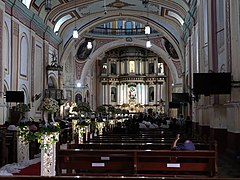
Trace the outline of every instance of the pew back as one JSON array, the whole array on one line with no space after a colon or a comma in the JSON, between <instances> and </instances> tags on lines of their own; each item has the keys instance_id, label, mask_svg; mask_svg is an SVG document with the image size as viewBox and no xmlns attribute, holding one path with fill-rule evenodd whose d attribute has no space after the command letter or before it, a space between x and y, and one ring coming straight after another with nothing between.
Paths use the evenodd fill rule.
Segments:
<instances>
[{"instance_id":1,"label":"pew back","mask_svg":"<svg viewBox=\"0 0 240 180\"><path fill-rule=\"evenodd\" d=\"M216 163L216 151L212 150L183 151L159 150L132 150L88 149L66 149L64 150L58 150L57 155L57 175L73 175L73 173L77 174L92 175L104 175L108 174L115 175L123 174L134 175L154 175L171 176L192 175L196 175L215 176L217 168L215 167ZM63 173L62 169L66 169L67 174Z\"/></svg>"}]
</instances>

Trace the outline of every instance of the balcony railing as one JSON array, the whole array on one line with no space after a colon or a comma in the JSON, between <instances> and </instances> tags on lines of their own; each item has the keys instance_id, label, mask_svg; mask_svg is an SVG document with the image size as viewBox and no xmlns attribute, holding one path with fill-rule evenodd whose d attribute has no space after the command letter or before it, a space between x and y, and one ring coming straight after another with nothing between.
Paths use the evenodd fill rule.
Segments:
<instances>
[{"instance_id":1,"label":"balcony railing","mask_svg":"<svg viewBox=\"0 0 240 180\"><path fill-rule=\"evenodd\" d=\"M135 35L145 35L145 28L135 28L127 29L111 28L105 28L97 27L88 32L91 34L106 35L122 36ZM151 34L153 34L160 33L158 31L151 29Z\"/></svg>"}]
</instances>

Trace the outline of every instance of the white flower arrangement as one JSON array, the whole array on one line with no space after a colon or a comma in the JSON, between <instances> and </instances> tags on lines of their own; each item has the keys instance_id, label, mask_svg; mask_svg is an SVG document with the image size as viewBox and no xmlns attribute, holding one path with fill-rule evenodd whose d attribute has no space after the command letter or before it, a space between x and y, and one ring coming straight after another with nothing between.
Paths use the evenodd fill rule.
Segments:
<instances>
[{"instance_id":1,"label":"white flower arrangement","mask_svg":"<svg viewBox=\"0 0 240 180\"><path fill-rule=\"evenodd\" d=\"M51 98L44 98L42 106L44 111L47 111L51 113L56 112L59 110L59 106L57 101L55 99Z\"/></svg>"}]
</instances>

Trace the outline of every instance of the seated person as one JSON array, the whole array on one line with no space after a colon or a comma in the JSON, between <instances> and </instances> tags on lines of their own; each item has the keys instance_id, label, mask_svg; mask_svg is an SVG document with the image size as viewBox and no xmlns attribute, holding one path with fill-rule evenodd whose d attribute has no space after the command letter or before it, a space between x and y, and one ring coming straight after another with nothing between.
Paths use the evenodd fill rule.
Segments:
<instances>
[{"instance_id":1,"label":"seated person","mask_svg":"<svg viewBox=\"0 0 240 180\"><path fill-rule=\"evenodd\" d=\"M185 138L187 137L184 135L177 134L172 146L172 149L181 150L195 150L195 146L192 141L191 141Z\"/></svg>"},{"instance_id":2,"label":"seated person","mask_svg":"<svg viewBox=\"0 0 240 180\"><path fill-rule=\"evenodd\" d=\"M146 129L147 127L144 123L140 122L139 125L139 129Z\"/></svg>"}]
</instances>

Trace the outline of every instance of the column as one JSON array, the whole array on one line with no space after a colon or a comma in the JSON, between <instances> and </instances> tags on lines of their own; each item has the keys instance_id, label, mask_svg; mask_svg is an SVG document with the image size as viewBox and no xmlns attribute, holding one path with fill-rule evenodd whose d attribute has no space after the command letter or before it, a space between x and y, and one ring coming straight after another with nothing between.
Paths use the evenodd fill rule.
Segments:
<instances>
[{"instance_id":1,"label":"column","mask_svg":"<svg viewBox=\"0 0 240 180\"><path fill-rule=\"evenodd\" d=\"M129 60L127 58L126 63L126 73L129 74L130 73L129 70Z\"/></svg>"},{"instance_id":2,"label":"column","mask_svg":"<svg viewBox=\"0 0 240 180\"><path fill-rule=\"evenodd\" d=\"M157 104L157 93L158 87L157 89L157 84L158 83L154 84L154 104Z\"/></svg>"},{"instance_id":3,"label":"column","mask_svg":"<svg viewBox=\"0 0 240 180\"><path fill-rule=\"evenodd\" d=\"M140 63L141 70L140 74L141 72L141 75L145 73L145 64L143 60L143 58Z\"/></svg>"},{"instance_id":4,"label":"column","mask_svg":"<svg viewBox=\"0 0 240 180\"><path fill-rule=\"evenodd\" d=\"M156 60L154 62L154 73L157 74L158 72L158 59L156 57Z\"/></svg>"},{"instance_id":5,"label":"column","mask_svg":"<svg viewBox=\"0 0 240 180\"><path fill-rule=\"evenodd\" d=\"M165 82L163 82L161 90L161 96L164 101L166 101L166 87Z\"/></svg>"},{"instance_id":6,"label":"column","mask_svg":"<svg viewBox=\"0 0 240 180\"><path fill-rule=\"evenodd\" d=\"M127 74L128 73L127 68L127 59L125 59L124 62L124 74Z\"/></svg>"},{"instance_id":7,"label":"column","mask_svg":"<svg viewBox=\"0 0 240 180\"><path fill-rule=\"evenodd\" d=\"M120 61L118 59L116 62L116 74L119 75L120 73Z\"/></svg>"},{"instance_id":8,"label":"column","mask_svg":"<svg viewBox=\"0 0 240 180\"><path fill-rule=\"evenodd\" d=\"M104 106L105 102L105 86L106 85L102 84L102 103Z\"/></svg>"},{"instance_id":9,"label":"column","mask_svg":"<svg viewBox=\"0 0 240 180\"><path fill-rule=\"evenodd\" d=\"M139 102L139 83L137 83L136 86L136 104L140 103Z\"/></svg>"},{"instance_id":10,"label":"column","mask_svg":"<svg viewBox=\"0 0 240 180\"><path fill-rule=\"evenodd\" d=\"M117 105L121 104L120 103L120 84L117 84Z\"/></svg>"},{"instance_id":11,"label":"column","mask_svg":"<svg viewBox=\"0 0 240 180\"><path fill-rule=\"evenodd\" d=\"M145 61L145 74L148 74L149 73L148 66L148 62L146 58Z\"/></svg>"},{"instance_id":12,"label":"column","mask_svg":"<svg viewBox=\"0 0 240 180\"><path fill-rule=\"evenodd\" d=\"M124 86L125 85L121 84L121 104L125 103L124 102Z\"/></svg>"},{"instance_id":13,"label":"column","mask_svg":"<svg viewBox=\"0 0 240 180\"><path fill-rule=\"evenodd\" d=\"M161 97L161 84L158 84L157 96L158 98L157 97L157 102L160 103Z\"/></svg>"},{"instance_id":14,"label":"column","mask_svg":"<svg viewBox=\"0 0 240 180\"><path fill-rule=\"evenodd\" d=\"M18 89L17 85L18 73L17 69L18 63L18 57L19 51L18 53L19 45L19 24L16 22L12 20L12 49L11 47L12 53L11 51L12 55L12 64L11 62L12 67L11 82L12 82L11 84L11 88L12 90L16 90Z\"/></svg>"},{"instance_id":15,"label":"column","mask_svg":"<svg viewBox=\"0 0 240 180\"><path fill-rule=\"evenodd\" d=\"M135 74L139 74L138 71L139 67L138 66L139 59L136 59L135 62Z\"/></svg>"},{"instance_id":16,"label":"column","mask_svg":"<svg viewBox=\"0 0 240 180\"><path fill-rule=\"evenodd\" d=\"M127 92L126 94L127 90L127 84L125 82L124 87L124 103L127 103Z\"/></svg>"},{"instance_id":17,"label":"column","mask_svg":"<svg viewBox=\"0 0 240 180\"><path fill-rule=\"evenodd\" d=\"M108 104L108 84L106 82L105 89L105 104Z\"/></svg>"},{"instance_id":18,"label":"column","mask_svg":"<svg viewBox=\"0 0 240 180\"><path fill-rule=\"evenodd\" d=\"M148 90L148 84L146 82L145 86L144 90L145 88L145 104L149 104L149 97L148 93L149 95Z\"/></svg>"},{"instance_id":19,"label":"column","mask_svg":"<svg viewBox=\"0 0 240 180\"><path fill-rule=\"evenodd\" d=\"M142 83L140 83L139 86L139 99L140 97L139 103L142 104L143 104L142 93Z\"/></svg>"}]
</instances>

